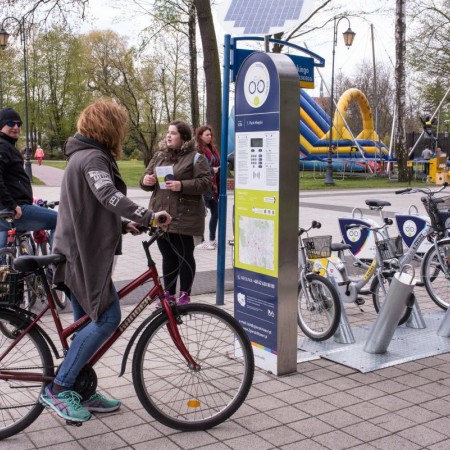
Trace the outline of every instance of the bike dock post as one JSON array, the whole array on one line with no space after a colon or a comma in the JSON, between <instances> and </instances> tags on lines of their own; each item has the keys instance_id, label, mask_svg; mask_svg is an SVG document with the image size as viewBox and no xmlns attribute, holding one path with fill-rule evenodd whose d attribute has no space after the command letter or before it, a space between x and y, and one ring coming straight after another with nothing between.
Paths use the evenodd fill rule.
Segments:
<instances>
[{"instance_id":1,"label":"bike dock post","mask_svg":"<svg viewBox=\"0 0 450 450\"><path fill-rule=\"evenodd\" d=\"M419 329L423 329L427 328L427 326L424 319L420 309L419 303L415 300L412 310L411 315L408 319L405 325L409 328Z\"/></svg>"},{"instance_id":2,"label":"bike dock post","mask_svg":"<svg viewBox=\"0 0 450 450\"><path fill-rule=\"evenodd\" d=\"M448 308L437 332L437 335L443 337L450 337L450 308Z\"/></svg>"},{"instance_id":3,"label":"bike dock post","mask_svg":"<svg viewBox=\"0 0 450 450\"><path fill-rule=\"evenodd\" d=\"M409 303L413 297L413 291L416 283L414 278L414 274L408 274L403 272L404 266L401 271L395 274L386 297L385 301L375 322L370 331L369 336L363 349L366 353L380 354L385 353L394 334L399 321L403 314L405 307L409 307Z\"/></svg>"},{"instance_id":4,"label":"bike dock post","mask_svg":"<svg viewBox=\"0 0 450 450\"><path fill-rule=\"evenodd\" d=\"M343 305L341 301L341 314L339 326L335 333L333 337L335 342L342 344L351 344L355 343L355 339L348 320L344 305Z\"/></svg>"}]
</instances>

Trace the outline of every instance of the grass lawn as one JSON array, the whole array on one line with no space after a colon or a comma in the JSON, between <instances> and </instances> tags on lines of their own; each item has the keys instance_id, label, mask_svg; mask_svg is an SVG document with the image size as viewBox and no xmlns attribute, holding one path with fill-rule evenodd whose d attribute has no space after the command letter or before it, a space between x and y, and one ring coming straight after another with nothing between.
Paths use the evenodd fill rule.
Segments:
<instances>
[{"instance_id":1,"label":"grass lawn","mask_svg":"<svg viewBox=\"0 0 450 450\"><path fill-rule=\"evenodd\" d=\"M381 177L366 176L362 175L353 176L345 175L343 179L342 174L333 173L334 185L330 186L324 184L325 173L315 173L306 171L300 173L300 190L331 189L353 189L376 188L390 188L395 189L410 185L406 183L400 183L395 180L391 180ZM129 161L118 161L119 169L128 187L135 187L139 186L139 181L143 174L145 169L143 162L135 160ZM66 161L44 161L43 164L61 169L66 167ZM412 179L411 185L422 186L427 186L423 181Z\"/></svg>"}]
</instances>

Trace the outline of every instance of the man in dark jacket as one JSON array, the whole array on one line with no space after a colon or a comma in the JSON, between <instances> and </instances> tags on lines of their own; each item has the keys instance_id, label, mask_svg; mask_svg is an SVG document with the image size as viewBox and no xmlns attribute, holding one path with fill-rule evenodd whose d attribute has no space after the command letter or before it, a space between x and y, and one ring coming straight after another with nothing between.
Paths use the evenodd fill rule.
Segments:
<instances>
[{"instance_id":1,"label":"man in dark jacket","mask_svg":"<svg viewBox=\"0 0 450 450\"><path fill-rule=\"evenodd\" d=\"M23 232L28 231L47 230L51 231L50 239L52 240L54 230L56 226L57 213L52 210L33 205L33 196L31 182L24 169L24 162L22 154L16 147L16 143L19 137L22 123L19 113L11 108L0 109L0 210L14 210L16 214L14 221L17 231ZM0 221L0 249L6 246L7 235L10 225L6 222Z\"/></svg>"}]
</instances>

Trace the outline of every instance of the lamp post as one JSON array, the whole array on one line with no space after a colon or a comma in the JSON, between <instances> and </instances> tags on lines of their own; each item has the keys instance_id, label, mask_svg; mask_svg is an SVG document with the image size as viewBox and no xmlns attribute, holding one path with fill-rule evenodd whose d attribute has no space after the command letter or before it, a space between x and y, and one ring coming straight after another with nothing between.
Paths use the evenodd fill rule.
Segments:
<instances>
[{"instance_id":1,"label":"lamp post","mask_svg":"<svg viewBox=\"0 0 450 450\"><path fill-rule=\"evenodd\" d=\"M342 16L336 16L334 19L334 26L332 59L331 98L330 118L329 122L330 126L329 133L329 145L328 150L326 172L325 185L334 185L333 176L332 156L333 136L334 102L334 78L335 56L335 50L337 43L337 32L339 23L342 19L346 19L348 23L348 30L343 33L344 42L348 49L352 44L356 33L351 30L349 18Z\"/></svg>"},{"instance_id":2,"label":"lamp post","mask_svg":"<svg viewBox=\"0 0 450 450\"><path fill-rule=\"evenodd\" d=\"M26 141L25 156L25 171L30 179L32 179L31 156L31 152L29 140L28 104L28 96L27 73L26 43L25 36L24 17L20 20L11 16L4 19L0 31L0 47L3 51L7 47L9 35L4 29L4 25L7 20L13 20L17 22L19 26L19 31L21 42L23 46L23 61L24 83L24 96L25 118L25 137Z\"/></svg>"}]
</instances>

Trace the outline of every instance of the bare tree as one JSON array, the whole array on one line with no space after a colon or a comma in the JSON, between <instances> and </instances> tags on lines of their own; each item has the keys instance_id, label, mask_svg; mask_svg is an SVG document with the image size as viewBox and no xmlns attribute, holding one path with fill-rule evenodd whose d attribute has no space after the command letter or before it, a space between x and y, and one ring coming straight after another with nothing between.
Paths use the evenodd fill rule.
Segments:
<instances>
[{"instance_id":1,"label":"bare tree","mask_svg":"<svg viewBox=\"0 0 450 450\"><path fill-rule=\"evenodd\" d=\"M395 44L396 50L395 82L396 86L395 97L396 113L397 117L395 131L395 141L394 146L395 154L397 158L399 175L399 181L407 181L407 166L408 154L406 146L405 118L406 100L406 74L405 69L406 47L406 33L405 6L406 0L396 0Z\"/></svg>"}]
</instances>

